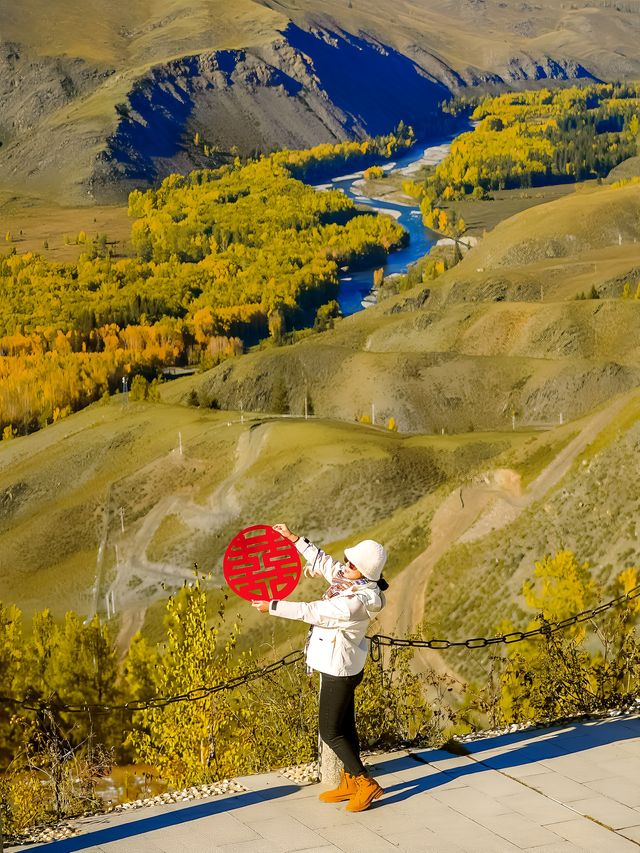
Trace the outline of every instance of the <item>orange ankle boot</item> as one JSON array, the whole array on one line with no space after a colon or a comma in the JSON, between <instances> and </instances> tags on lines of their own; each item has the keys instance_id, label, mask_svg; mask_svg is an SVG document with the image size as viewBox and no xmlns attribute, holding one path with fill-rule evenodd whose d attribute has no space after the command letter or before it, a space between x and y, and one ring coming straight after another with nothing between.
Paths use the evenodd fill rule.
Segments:
<instances>
[{"instance_id":1,"label":"orange ankle boot","mask_svg":"<svg viewBox=\"0 0 640 853\"><path fill-rule=\"evenodd\" d=\"M320 801L328 803L336 803L348 800L357 792L358 788L355 777L348 773L342 770L338 787L332 790L321 793L319 796Z\"/></svg>"},{"instance_id":2,"label":"orange ankle boot","mask_svg":"<svg viewBox=\"0 0 640 853\"><path fill-rule=\"evenodd\" d=\"M355 778L357 789L353 796L350 798L346 808L347 811L356 812L362 811L370 807L373 801L383 795L384 790L372 777L362 775Z\"/></svg>"}]
</instances>

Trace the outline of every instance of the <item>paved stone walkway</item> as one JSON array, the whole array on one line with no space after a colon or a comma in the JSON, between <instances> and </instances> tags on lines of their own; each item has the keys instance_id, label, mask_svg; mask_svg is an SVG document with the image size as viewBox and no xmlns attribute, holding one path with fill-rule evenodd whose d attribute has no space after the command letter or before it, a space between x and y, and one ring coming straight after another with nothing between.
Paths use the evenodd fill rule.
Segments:
<instances>
[{"instance_id":1,"label":"paved stone walkway","mask_svg":"<svg viewBox=\"0 0 640 853\"><path fill-rule=\"evenodd\" d=\"M83 834L71 839L12 850L38 850L44 853L227 853L288 853L292 851L371 853L386 851L415 851L421 853L512 853L637 852L640 845L640 716L630 715L487 738L468 744L470 756L458 757L439 750L405 751L376 756L373 767L387 794L368 811L357 814L347 813L342 805L328 805L318 802L319 786L298 787L276 772L241 779L249 793L215 797L189 804L161 806L138 811L91 817L79 821Z\"/></svg>"}]
</instances>

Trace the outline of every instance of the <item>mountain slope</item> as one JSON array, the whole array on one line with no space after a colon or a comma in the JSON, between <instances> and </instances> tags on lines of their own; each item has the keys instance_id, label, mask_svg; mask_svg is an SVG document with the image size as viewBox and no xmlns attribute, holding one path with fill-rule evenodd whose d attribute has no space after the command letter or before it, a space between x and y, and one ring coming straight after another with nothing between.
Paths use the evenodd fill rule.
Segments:
<instances>
[{"instance_id":1,"label":"mountain slope","mask_svg":"<svg viewBox=\"0 0 640 853\"><path fill-rule=\"evenodd\" d=\"M481 469L506 450L524 448L526 435L444 436L414 437L354 424L318 420L268 419L224 413L166 404L125 404L116 396L109 405L96 404L38 433L0 444L0 601L17 603L27 615L46 606L58 617L71 607L81 614L106 613L105 595L113 593L122 643L143 624L147 610L193 576L193 562L212 577L206 584L214 591L223 586L221 559L229 540L245 526L282 520L339 553L347 542L374 533L394 548L389 571L396 571L426 545L427 523L443 487Z\"/></svg>"},{"instance_id":2,"label":"mountain slope","mask_svg":"<svg viewBox=\"0 0 640 853\"><path fill-rule=\"evenodd\" d=\"M351 420L370 413L373 403L380 423L393 416L401 430L430 431L504 428L515 414L518 424L557 423L560 418L578 418L615 394L636 386L640 378L640 301L621 298L624 282L637 279L640 230L640 186L632 184L618 188L599 187L530 209L499 225L451 271L405 295L384 301L376 307L338 322L332 331L309 337L293 347L267 348L221 366L194 381L204 397L223 407L237 407L241 399L249 409L269 411L284 386L292 413L302 413L307 385L317 414ZM575 300L594 286L603 298Z\"/></svg>"},{"instance_id":3,"label":"mountain slope","mask_svg":"<svg viewBox=\"0 0 640 853\"><path fill-rule=\"evenodd\" d=\"M0 121L0 189L83 203L123 197L130 185L151 184L173 170L185 171L196 166L215 165L220 155L193 143L196 131L207 145L225 150L236 144L242 152L281 146L299 147L388 129L402 117L427 133L433 126L434 108L449 90L465 85L505 83L516 86L536 79L618 78L640 76L636 45L640 33L637 13L586 5L566 11L558 0L515 9L495 0L474 3L463 0L404 0L395 6L392 21L383 2L345 4L322 0L311 3L237 1L232 8L221 0L201 0L187 7L182 0L162 0L151 8L140 0L111 3L108 10L92 1L80 7L66 0L17 4L1 3L0 82L3 111Z\"/></svg>"},{"instance_id":4,"label":"mountain slope","mask_svg":"<svg viewBox=\"0 0 640 853\"><path fill-rule=\"evenodd\" d=\"M608 587L623 570L640 562L637 520L640 503L640 489L635 471L640 435L640 398L637 391L615 399L579 423L570 425L576 437L550 461L543 474L515 497L506 499L494 490L467 529L453 521L453 530L445 548L420 573L421 556L406 575L413 588L416 572L422 576L424 593L420 603L431 633L449 637L494 635L503 619L509 619L519 628L535 616L525 608L522 593L523 582L533 578L534 562L559 550L572 549L580 562L588 562L600 584ZM489 655L482 651L472 654L447 653L447 661L466 676L484 679L489 669Z\"/></svg>"}]
</instances>

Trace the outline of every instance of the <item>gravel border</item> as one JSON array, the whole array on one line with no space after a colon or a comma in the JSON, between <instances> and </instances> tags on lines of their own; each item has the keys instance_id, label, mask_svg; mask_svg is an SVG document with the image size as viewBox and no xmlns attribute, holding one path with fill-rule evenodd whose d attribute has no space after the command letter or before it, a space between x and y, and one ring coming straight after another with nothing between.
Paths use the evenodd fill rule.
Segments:
<instances>
[{"instance_id":1,"label":"gravel border","mask_svg":"<svg viewBox=\"0 0 640 853\"><path fill-rule=\"evenodd\" d=\"M61 840L81 834L83 827L76 825L79 819L101 814L119 813L153 806L197 800L230 793L245 793L248 789L236 781L226 779L215 783L192 786L183 790L166 792L153 797L143 798L116 805L108 806L51 824L38 825L23 833L5 840L5 844L10 844L14 846Z\"/></svg>"}]
</instances>

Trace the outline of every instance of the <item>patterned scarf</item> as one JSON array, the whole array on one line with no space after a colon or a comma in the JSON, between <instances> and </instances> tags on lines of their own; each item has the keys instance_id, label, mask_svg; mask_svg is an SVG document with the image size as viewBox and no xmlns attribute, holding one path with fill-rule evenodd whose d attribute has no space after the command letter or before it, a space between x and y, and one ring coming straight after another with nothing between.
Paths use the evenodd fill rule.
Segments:
<instances>
[{"instance_id":1,"label":"patterned scarf","mask_svg":"<svg viewBox=\"0 0 640 853\"><path fill-rule=\"evenodd\" d=\"M323 600L329 599L350 588L370 583L368 579L364 577L356 580L348 579L344 577L343 569L339 569L333 577L333 581L331 585L326 591L323 596Z\"/></svg>"}]
</instances>

